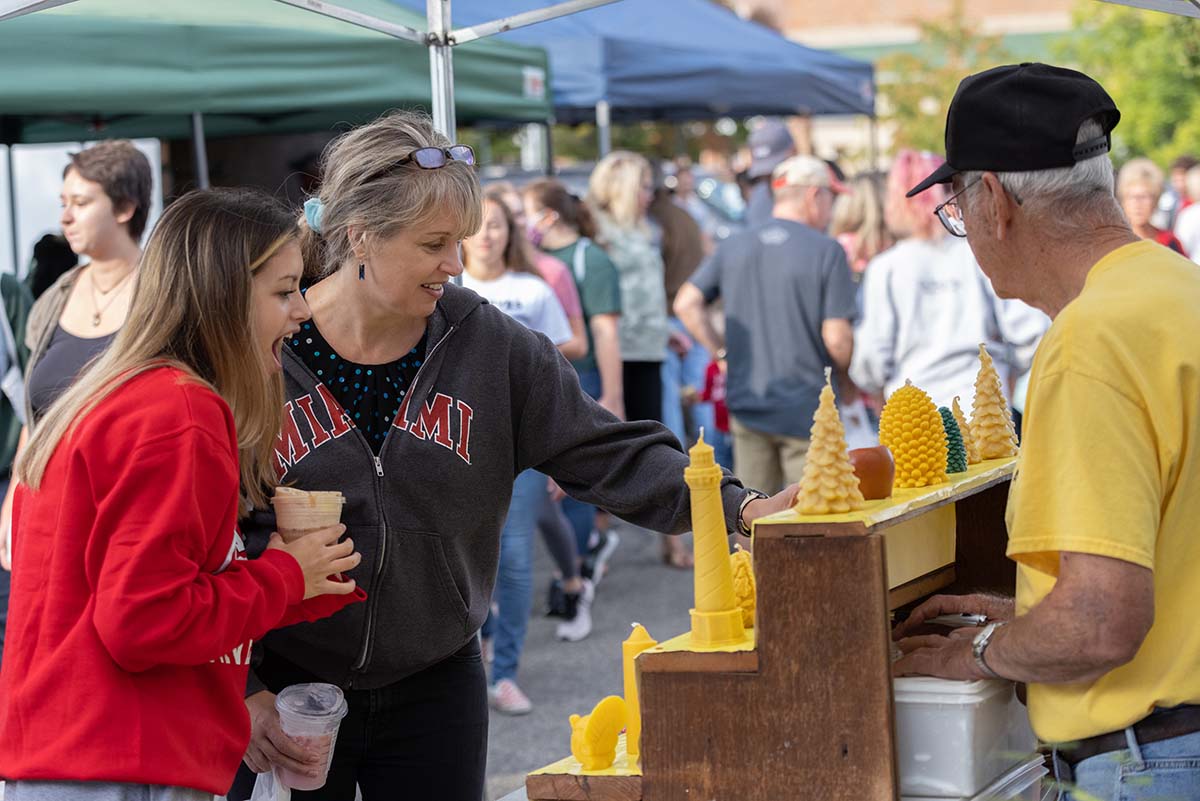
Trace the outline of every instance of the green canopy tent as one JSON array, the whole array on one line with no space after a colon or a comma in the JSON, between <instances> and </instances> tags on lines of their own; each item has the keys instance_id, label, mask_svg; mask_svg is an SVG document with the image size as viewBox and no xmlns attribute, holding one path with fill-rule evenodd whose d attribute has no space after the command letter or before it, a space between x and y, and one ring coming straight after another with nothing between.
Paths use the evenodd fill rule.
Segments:
<instances>
[{"instance_id":1,"label":"green canopy tent","mask_svg":"<svg viewBox=\"0 0 1200 801\"><path fill-rule=\"evenodd\" d=\"M356 122L395 106L432 107L429 54L425 46L270 0L154 0L80 0L0 22L0 141L15 143L79 140L104 136L189 136L194 114L202 114L206 133L218 135L322 130L341 122ZM547 120L552 114L546 83L547 60L543 50L481 39L455 49L454 101L458 117L471 121L533 122ZM385 0L346 0L341 6L408 32L424 26L426 19Z\"/></svg>"}]
</instances>

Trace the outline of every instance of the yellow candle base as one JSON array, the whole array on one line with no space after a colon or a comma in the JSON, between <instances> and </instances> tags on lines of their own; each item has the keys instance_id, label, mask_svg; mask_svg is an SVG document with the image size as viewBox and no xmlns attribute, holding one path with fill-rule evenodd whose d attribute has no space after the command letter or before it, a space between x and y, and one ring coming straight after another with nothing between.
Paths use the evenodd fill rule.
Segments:
<instances>
[{"instance_id":1,"label":"yellow candle base","mask_svg":"<svg viewBox=\"0 0 1200 801\"><path fill-rule=\"evenodd\" d=\"M692 624L691 628L692 640L697 646L713 648L740 643L745 639L745 630L740 606L716 612L705 612L694 609L690 610Z\"/></svg>"}]
</instances>

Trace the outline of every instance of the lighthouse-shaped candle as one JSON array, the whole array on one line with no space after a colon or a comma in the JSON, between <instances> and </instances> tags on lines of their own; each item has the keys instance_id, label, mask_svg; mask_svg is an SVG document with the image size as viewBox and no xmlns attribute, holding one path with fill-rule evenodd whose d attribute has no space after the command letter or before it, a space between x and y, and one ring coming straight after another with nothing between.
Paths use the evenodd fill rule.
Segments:
<instances>
[{"instance_id":1,"label":"lighthouse-shaped candle","mask_svg":"<svg viewBox=\"0 0 1200 801\"><path fill-rule=\"evenodd\" d=\"M691 643L697 647L718 647L740 643L745 635L741 610L736 600L721 491L722 470L715 462L713 448L704 442L702 430L699 440L689 451L690 465L685 470L684 478L690 490L694 544L694 567L695 606L691 611Z\"/></svg>"},{"instance_id":2,"label":"lighthouse-shaped candle","mask_svg":"<svg viewBox=\"0 0 1200 801\"><path fill-rule=\"evenodd\" d=\"M658 644L641 624L634 623L629 637L622 643L623 663L624 698L626 702L626 752L629 756L632 764L639 754L641 725L640 716L640 706L636 681L635 660L638 654Z\"/></svg>"}]
</instances>

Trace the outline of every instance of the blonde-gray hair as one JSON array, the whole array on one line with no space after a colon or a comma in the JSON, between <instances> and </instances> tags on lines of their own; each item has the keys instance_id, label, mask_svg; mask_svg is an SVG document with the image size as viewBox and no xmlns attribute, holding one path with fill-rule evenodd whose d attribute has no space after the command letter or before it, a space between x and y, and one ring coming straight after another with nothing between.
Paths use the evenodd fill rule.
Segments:
<instances>
[{"instance_id":1,"label":"blonde-gray hair","mask_svg":"<svg viewBox=\"0 0 1200 801\"><path fill-rule=\"evenodd\" d=\"M426 147L448 148L452 143L434 128L428 115L409 111L391 111L367 124L351 130L329 143L321 158L322 183L317 195L323 207L319 234L302 224L305 274L311 281L326 277L353 260L353 245L349 235L352 228L369 238L387 238L400 230L420 226L441 218L450 224L454 239L460 240L476 232L482 223L482 192L474 168L460 161L449 161L444 168L424 170L412 162L398 163L415 150Z\"/></svg>"}]
</instances>

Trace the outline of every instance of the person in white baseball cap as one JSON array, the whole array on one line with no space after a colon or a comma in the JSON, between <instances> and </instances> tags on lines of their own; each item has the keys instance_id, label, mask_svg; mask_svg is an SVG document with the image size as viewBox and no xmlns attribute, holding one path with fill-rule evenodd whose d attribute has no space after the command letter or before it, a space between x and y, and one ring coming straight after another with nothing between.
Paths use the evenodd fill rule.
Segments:
<instances>
[{"instance_id":1,"label":"person in white baseball cap","mask_svg":"<svg viewBox=\"0 0 1200 801\"><path fill-rule=\"evenodd\" d=\"M819 231L825 232L832 219L833 203L836 195L847 193L848 189L836 177L827 163L816 157L807 155L798 155L785 160L776 167L772 174L772 187L775 198L775 217L795 219Z\"/></svg>"}]
</instances>

